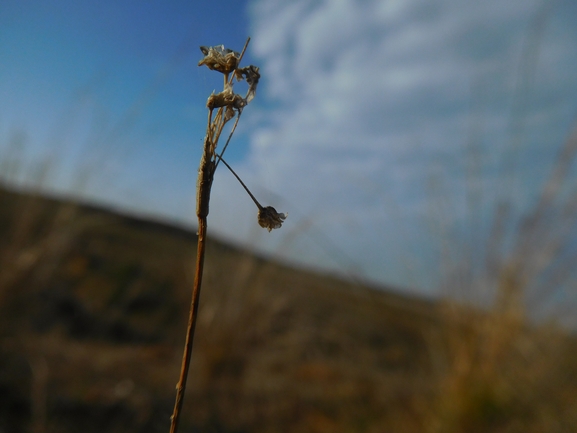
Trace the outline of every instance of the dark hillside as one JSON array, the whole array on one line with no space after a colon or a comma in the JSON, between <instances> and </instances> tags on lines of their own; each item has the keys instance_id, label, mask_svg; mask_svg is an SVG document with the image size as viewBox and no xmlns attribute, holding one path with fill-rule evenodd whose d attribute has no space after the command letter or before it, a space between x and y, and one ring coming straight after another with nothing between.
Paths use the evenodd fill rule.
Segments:
<instances>
[{"instance_id":1,"label":"dark hillside","mask_svg":"<svg viewBox=\"0 0 577 433\"><path fill-rule=\"evenodd\" d=\"M362 287L328 276L297 270L213 240L208 245L205 276L182 431L195 432L482 432L570 431L569 426L577 426L577 355L573 341L552 328L528 330L516 317L492 316ZM0 190L0 432L121 432L163 432L168 430L188 313L196 240L195 234L185 230L92 207Z\"/></svg>"}]
</instances>

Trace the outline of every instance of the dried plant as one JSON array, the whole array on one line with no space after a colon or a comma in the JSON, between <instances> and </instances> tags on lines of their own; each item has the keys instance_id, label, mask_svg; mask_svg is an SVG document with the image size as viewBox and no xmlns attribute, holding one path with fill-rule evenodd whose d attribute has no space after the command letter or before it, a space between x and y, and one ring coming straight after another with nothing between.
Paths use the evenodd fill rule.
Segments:
<instances>
[{"instance_id":1,"label":"dried plant","mask_svg":"<svg viewBox=\"0 0 577 433\"><path fill-rule=\"evenodd\" d=\"M248 37L241 54L226 48L222 45L210 47L201 46L200 48L204 56L198 65L207 67L224 75L224 84L222 92L210 95L207 101L208 119L197 183L197 201L198 233L196 267L190 311L180 376L176 389L177 391L170 431L172 433L177 432L184 396L192 352L194 333L197 317L204 262L210 194L215 171L221 161L232 171L257 205L259 210L258 217L258 224L270 231L274 228L280 228L287 214L279 213L272 207L263 207L256 199L232 169L222 158L238 124L243 109L254 98L260 77L259 68L255 66L240 67L240 62L250 40ZM236 119L219 155L216 150L225 125L236 116ZM244 97L233 92L233 82L234 78L238 81L244 80L248 85L248 91Z\"/></svg>"}]
</instances>

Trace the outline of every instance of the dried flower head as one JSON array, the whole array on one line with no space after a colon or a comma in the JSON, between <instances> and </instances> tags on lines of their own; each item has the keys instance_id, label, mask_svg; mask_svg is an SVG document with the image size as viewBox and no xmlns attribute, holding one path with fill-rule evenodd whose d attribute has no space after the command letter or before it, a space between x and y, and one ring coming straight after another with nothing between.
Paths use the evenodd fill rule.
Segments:
<instances>
[{"instance_id":1,"label":"dried flower head","mask_svg":"<svg viewBox=\"0 0 577 433\"><path fill-rule=\"evenodd\" d=\"M216 108L225 107L230 108L234 108L238 110L242 110L247 103L246 100L239 95L234 93L232 89L232 85L227 84L224 90L217 94L211 94L207 101L207 107L212 110Z\"/></svg>"},{"instance_id":2,"label":"dried flower head","mask_svg":"<svg viewBox=\"0 0 577 433\"><path fill-rule=\"evenodd\" d=\"M266 207L259 207L258 220L259 225L264 228L268 229L269 233L273 229L280 228L288 215L283 213L278 213L275 208L271 206Z\"/></svg>"},{"instance_id":3,"label":"dried flower head","mask_svg":"<svg viewBox=\"0 0 577 433\"><path fill-rule=\"evenodd\" d=\"M287 214L277 212L272 206L262 207L240 178L222 157L244 107L255 97L257 85L260 79L259 68L253 65L245 67L239 67L240 60L246 48L246 44L241 54L226 48L222 45L210 47L201 46L200 48L204 56L198 66L205 65L210 69L218 71L225 74L225 84L222 92L211 94L207 101L207 106L210 110L209 123L209 131L217 131L215 137L211 137L210 153L219 161L213 162L212 173L216 168L219 162L223 162L238 180L258 207L258 222L261 227L266 228L269 232L273 229L280 228L287 217ZM222 126L232 118L238 112L238 116L227 141L220 155L214 154ZM233 79L228 80L231 72L237 81L246 81L248 85L248 91L244 98L233 91ZM221 122L217 128L217 123L210 125L213 109L220 109L215 118L215 122Z\"/></svg>"},{"instance_id":4,"label":"dried flower head","mask_svg":"<svg viewBox=\"0 0 577 433\"><path fill-rule=\"evenodd\" d=\"M238 81L245 79L249 87L245 100L247 104L253 99L256 93L256 89L260 78L259 68L253 65L248 66L243 68L239 68L235 70L235 75Z\"/></svg>"},{"instance_id":5,"label":"dried flower head","mask_svg":"<svg viewBox=\"0 0 577 433\"><path fill-rule=\"evenodd\" d=\"M232 50L225 48L223 44L211 47L201 46L200 48L205 57L199 62L198 66L205 65L211 70L215 70L224 74L228 74L236 70L237 66L238 66L240 54Z\"/></svg>"}]
</instances>

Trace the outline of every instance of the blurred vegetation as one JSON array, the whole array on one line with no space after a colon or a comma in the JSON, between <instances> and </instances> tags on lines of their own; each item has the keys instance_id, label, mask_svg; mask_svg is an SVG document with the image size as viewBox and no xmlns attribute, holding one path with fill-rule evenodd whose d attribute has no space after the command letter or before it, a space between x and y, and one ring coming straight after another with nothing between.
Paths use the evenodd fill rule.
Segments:
<instances>
[{"instance_id":1,"label":"blurred vegetation","mask_svg":"<svg viewBox=\"0 0 577 433\"><path fill-rule=\"evenodd\" d=\"M291 268L211 239L207 251L205 281L182 429L193 432L567 432L577 429L577 339L554 325L530 325L518 308L477 309L446 301L427 301ZM189 231L84 205L1 188L0 197L0 432L95 431L167 431L172 407L189 304L196 235Z\"/></svg>"}]
</instances>

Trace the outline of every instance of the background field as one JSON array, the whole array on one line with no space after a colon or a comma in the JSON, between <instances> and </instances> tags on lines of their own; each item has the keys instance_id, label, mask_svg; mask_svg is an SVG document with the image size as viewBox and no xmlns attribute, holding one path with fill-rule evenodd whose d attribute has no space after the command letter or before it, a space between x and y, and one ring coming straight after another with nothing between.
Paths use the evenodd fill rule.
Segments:
<instances>
[{"instance_id":1,"label":"background field","mask_svg":"<svg viewBox=\"0 0 577 433\"><path fill-rule=\"evenodd\" d=\"M411 298L386 290L287 267L212 239L209 244L200 314L182 431L238 432L570 432L577 426L577 340L552 325L529 326L518 308L502 308L484 312L446 302ZM189 231L92 207L2 189L0 193L1 247L0 432L74 432L166 431L171 413L188 309L196 235Z\"/></svg>"}]
</instances>

